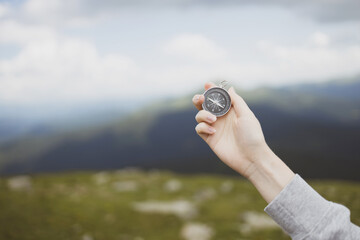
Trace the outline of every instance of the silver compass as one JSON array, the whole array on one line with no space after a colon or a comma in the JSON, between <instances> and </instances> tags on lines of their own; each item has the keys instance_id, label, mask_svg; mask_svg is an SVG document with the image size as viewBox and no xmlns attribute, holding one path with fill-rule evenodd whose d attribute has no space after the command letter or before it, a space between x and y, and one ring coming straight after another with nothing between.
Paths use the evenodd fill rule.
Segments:
<instances>
[{"instance_id":1,"label":"silver compass","mask_svg":"<svg viewBox=\"0 0 360 240\"><path fill-rule=\"evenodd\" d=\"M229 93L224 89L225 85L226 87L227 81L223 80L218 87L213 87L204 92L204 95L205 99L202 105L203 109L209 112L218 117L220 117L224 115L230 110L231 106L231 99Z\"/></svg>"}]
</instances>

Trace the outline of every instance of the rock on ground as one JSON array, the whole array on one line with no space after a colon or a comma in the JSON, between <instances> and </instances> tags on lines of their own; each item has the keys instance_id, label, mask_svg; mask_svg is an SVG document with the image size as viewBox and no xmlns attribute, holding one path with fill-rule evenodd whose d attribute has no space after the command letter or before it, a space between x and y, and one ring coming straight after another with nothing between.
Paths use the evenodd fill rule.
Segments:
<instances>
[{"instance_id":1,"label":"rock on ground","mask_svg":"<svg viewBox=\"0 0 360 240\"><path fill-rule=\"evenodd\" d=\"M97 173L93 175L93 178L96 184L98 185L102 185L107 183L110 179L109 173L104 171Z\"/></svg>"},{"instance_id":2,"label":"rock on ground","mask_svg":"<svg viewBox=\"0 0 360 240\"><path fill-rule=\"evenodd\" d=\"M209 188L205 188L201 189L198 191L193 195L193 199L197 202L202 202L207 200L214 199L216 196L217 198L217 192L214 188L208 187Z\"/></svg>"},{"instance_id":3,"label":"rock on ground","mask_svg":"<svg viewBox=\"0 0 360 240\"><path fill-rule=\"evenodd\" d=\"M137 202L133 203L133 209L139 212L152 213L169 214L173 214L177 216L182 219L190 219L196 216L197 214L197 209L194 204L188 201L184 200L179 200L175 201L166 202L160 201L155 201Z\"/></svg>"},{"instance_id":4,"label":"rock on ground","mask_svg":"<svg viewBox=\"0 0 360 240\"><path fill-rule=\"evenodd\" d=\"M118 182L114 182L112 185L115 190L116 191L121 192L125 192L136 191L138 189L138 185L137 184L135 181L116 181Z\"/></svg>"},{"instance_id":5,"label":"rock on ground","mask_svg":"<svg viewBox=\"0 0 360 240\"><path fill-rule=\"evenodd\" d=\"M186 240L209 240L214 234L214 230L210 227L203 223L189 222L190 223L186 223L181 230L181 237L182 237Z\"/></svg>"},{"instance_id":6,"label":"rock on ground","mask_svg":"<svg viewBox=\"0 0 360 240\"><path fill-rule=\"evenodd\" d=\"M175 179L171 179L167 181L164 185L164 190L167 192L176 192L180 190L181 190L182 186L182 184L179 180Z\"/></svg>"},{"instance_id":7,"label":"rock on ground","mask_svg":"<svg viewBox=\"0 0 360 240\"><path fill-rule=\"evenodd\" d=\"M32 186L31 178L28 176L15 176L17 177L12 177L7 180L7 184L9 188L10 189L16 191L26 191L31 190Z\"/></svg>"}]
</instances>

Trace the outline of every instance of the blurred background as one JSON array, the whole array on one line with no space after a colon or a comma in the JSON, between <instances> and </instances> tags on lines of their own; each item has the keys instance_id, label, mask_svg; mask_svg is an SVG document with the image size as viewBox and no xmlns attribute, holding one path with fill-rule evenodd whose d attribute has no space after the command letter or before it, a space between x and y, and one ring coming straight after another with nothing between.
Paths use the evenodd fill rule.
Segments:
<instances>
[{"instance_id":1,"label":"blurred background","mask_svg":"<svg viewBox=\"0 0 360 240\"><path fill-rule=\"evenodd\" d=\"M204 82L226 79L248 103L260 121L269 145L293 170L308 180L313 187L328 199L346 205L352 212L352 221L360 225L360 13L360 2L356 0L331 1L313 0L298 1L262 0L251 1L159 0L71 0L0 0L0 239L76 239L85 240L108 239L177 239L194 240L223 239L289 239L262 210L266 205L254 188L221 162L194 132L196 110L190 102L195 93L202 93Z\"/></svg>"}]
</instances>

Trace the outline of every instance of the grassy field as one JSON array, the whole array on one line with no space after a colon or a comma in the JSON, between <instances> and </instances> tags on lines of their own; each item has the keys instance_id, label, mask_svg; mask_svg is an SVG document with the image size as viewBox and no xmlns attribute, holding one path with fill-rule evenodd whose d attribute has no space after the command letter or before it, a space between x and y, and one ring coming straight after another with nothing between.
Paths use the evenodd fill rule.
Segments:
<instances>
[{"instance_id":1,"label":"grassy field","mask_svg":"<svg viewBox=\"0 0 360 240\"><path fill-rule=\"evenodd\" d=\"M90 172L10 177L6 178L0 178L0 239L9 240L14 239L25 240L29 239L44 240L70 239L83 240L109 240L113 239L128 240L189 239L187 240L226 239L289 239L263 211L266 205L253 186L240 178L208 175L180 175L163 171L151 171L145 172L133 169L119 171L94 173ZM330 200L346 205L351 211L352 221L356 224L360 225L360 183L356 183L336 181L311 181L311 185L325 197Z\"/></svg>"}]
</instances>

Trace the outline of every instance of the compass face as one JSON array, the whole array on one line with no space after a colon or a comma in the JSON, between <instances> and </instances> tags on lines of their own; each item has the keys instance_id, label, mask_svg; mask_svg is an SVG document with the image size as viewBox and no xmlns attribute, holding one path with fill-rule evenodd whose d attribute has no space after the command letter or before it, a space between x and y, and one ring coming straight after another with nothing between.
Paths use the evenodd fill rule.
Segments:
<instances>
[{"instance_id":1,"label":"compass face","mask_svg":"<svg viewBox=\"0 0 360 240\"><path fill-rule=\"evenodd\" d=\"M203 104L202 105L203 109L210 112L216 116L219 117L225 115L229 110L231 106L231 100L229 95L227 91L222 88L218 87L214 87L209 89L204 93L205 100Z\"/></svg>"}]
</instances>

